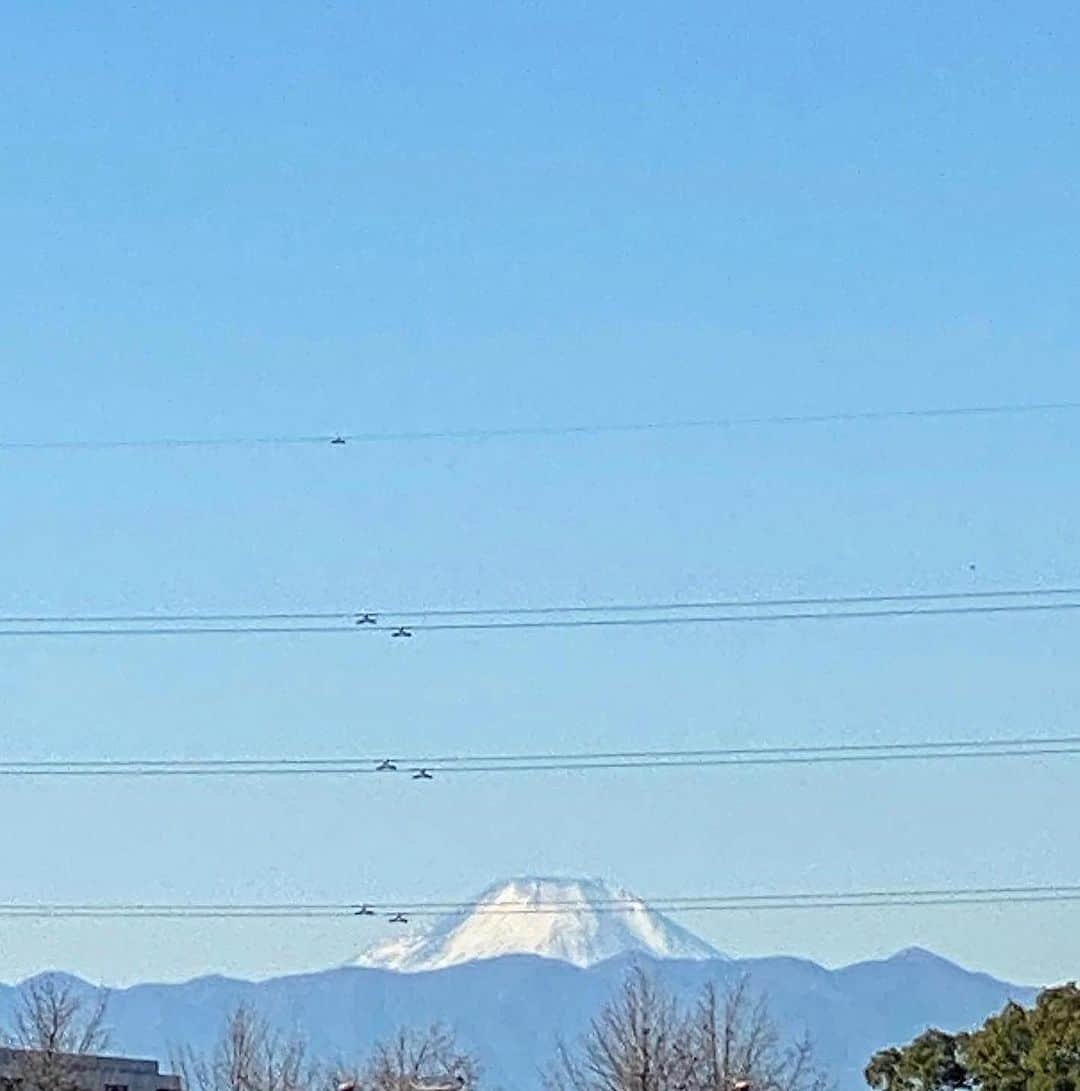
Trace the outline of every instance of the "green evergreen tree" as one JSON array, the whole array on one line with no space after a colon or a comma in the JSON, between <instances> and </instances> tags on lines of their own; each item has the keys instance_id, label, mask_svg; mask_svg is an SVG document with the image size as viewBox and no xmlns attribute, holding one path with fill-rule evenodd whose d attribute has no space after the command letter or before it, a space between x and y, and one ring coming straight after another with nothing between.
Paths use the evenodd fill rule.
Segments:
<instances>
[{"instance_id":1,"label":"green evergreen tree","mask_svg":"<svg viewBox=\"0 0 1080 1091\"><path fill-rule=\"evenodd\" d=\"M925 1031L906 1046L883 1049L872 1057L865 1071L865 1078L874 1091L955 1091L962 1088L974 1091L1080 1091L1080 989L1072 983L1044 990L1030 1010L1012 1001L972 1033L952 1035L935 1029Z\"/></svg>"}]
</instances>

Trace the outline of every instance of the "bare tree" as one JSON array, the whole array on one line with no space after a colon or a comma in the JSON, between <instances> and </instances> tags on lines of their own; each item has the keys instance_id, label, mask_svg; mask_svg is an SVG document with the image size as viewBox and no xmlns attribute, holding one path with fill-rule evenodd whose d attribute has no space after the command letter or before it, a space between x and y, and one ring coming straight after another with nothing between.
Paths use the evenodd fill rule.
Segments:
<instances>
[{"instance_id":1,"label":"bare tree","mask_svg":"<svg viewBox=\"0 0 1080 1091\"><path fill-rule=\"evenodd\" d=\"M320 1083L317 1066L309 1061L305 1041L297 1035L288 1036L275 1029L248 1004L242 1002L228 1014L217 1042L208 1054L198 1054L188 1046L173 1051L172 1062L188 1091L311 1091Z\"/></svg>"},{"instance_id":2,"label":"bare tree","mask_svg":"<svg viewBox=\"0 0 1080 1091\"><path fill-rule=\"evenodd\" d=\"M349 1085L359 1091L475 1091L480 1071L478 1059L458 1044L453 1032L439 1023L425 1029L401 1028L390 1039L377 1043L367 1059L352 1067L337 1067L335 1084L339 1087Z\"/></svg>"},{"instance_id":3,"label":"bare tree","mask_svg":"<svg viewBox=\"0 0 1080 1091\"><path fill-rule=\"evenodd\" d=\"M742 977L721 994L711 982L703 988L687 1020L689 1047L695 1061L694 1091L728 1091L746 1084L754 1091L823 1091L828 1083L814 1062L812 1045L806 1036L785 1043L770 1015L765 998L752 992L748 978Z\"/></svg>"},{"instance_id":4,"label":"bare tree","mask_svg":"<svg viewBox=\"0 0 1080 1091\"><path fill-rule=\"evenodd\" d=\"M617 996L593 1019L584 1038L574 1048L561 1044L547 1080L550 1091L794 1091L825 1091L826 1082L814 1063L811 1046L806 1038L785 1043L769 1015L764 999L753 995L745 978L721 994L712 984L705 987L690 1010L684 1010L640 968L632 970Z\"/></svg>"},{"instance_id":5,"label":"bare tree","mask_svg":"<svg viewBox=\"0 0 1080 1091\"><path fill-rule=\"evenodd\" d=\"M636 967L628 976L617 996L606 1004L591 1022L589 1030L576 1050L560 1044L556 1063L548 1078L551 1091L671 1091L690 1087L695 1068L683 1020L674 1003L642 969Z\"/></svg>"},{"instance_id":6,"label":"bare tree","mask_svg":"<svg viewBox=\"0 0 1080 1091\"><path fill-rule=\"evenodd\" d=\"M25 1088L37 1091L77 1091L79 1074L83 1066L80 1057L102 1052L107 1046L109 1036L104 1024L108 998L103 990L92 996L80 990L70 981L50 975L25 983L20 989L16 1002L11 1028L5 1035L6 1044L16 1051L13 1061L17 1076Z\"/></svg>"}]
</instances>

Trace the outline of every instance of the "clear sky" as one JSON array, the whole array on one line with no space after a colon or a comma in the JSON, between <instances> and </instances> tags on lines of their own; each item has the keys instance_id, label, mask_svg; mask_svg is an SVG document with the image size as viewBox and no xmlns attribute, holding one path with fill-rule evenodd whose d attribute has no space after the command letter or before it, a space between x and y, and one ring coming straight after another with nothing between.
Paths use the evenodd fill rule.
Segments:
<instances>
[{"instance_id":1,"label":"clear sky","mask_svg":"<svg viewBox=\"0 0 1080 1091\"><path fill-rule=\"evenodd\" d=\"M57 3L10 4L1 49L0 439L25 441L541 425L1080 399L1079 12L1069 3L454 3ZM0 611L15 612L441 606L982 588L1080 582L1077 414L327 448L0 453ZM4 751L14 758L332 755L377 752L630 748L1006 736L1076 731L1080 620L1047 616L592 633L434 635L403 642L323 637L3 642L0 653ZM459 780L425 785L355 781L5 782L3 900L464 899L495 878L531 872L602 875L644 894L1078 881L1076 758L1047 761ZM732 954L795 952L835 964L917 943L1013 979L1047 981L1080 975L1078 907L687 916L684 922ZM257 976L342 962L383 926L346 924L0 924L0 978L58 965L110 982L220 970Z\"/></svg>"}]
</instances>

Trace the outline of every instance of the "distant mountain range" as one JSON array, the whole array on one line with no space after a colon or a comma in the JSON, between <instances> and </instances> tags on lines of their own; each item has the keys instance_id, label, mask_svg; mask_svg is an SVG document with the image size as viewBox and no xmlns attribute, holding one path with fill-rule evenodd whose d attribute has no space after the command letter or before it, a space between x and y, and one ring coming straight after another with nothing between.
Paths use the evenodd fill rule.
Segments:
<instances>
[{"instance_id":1,"label":"distant mountain range","mask_svg":"<svg viewBox=\"0 0 1080 1091\"><path fill-rule=\"evenodd\" d=\"M808 1030L839 1091L856 1091L868 1056L882 1045L906 1040L930 1024L953 1030L973 1025L1011 998L1029 1003L1035 991L963 969L927 951L911 948L890 958L831 970L797 958L732 959L719 954L704 942L637 900L626 914L602 909L608 899L633 897L591 880L526 879L505 882L484 892L473 909L452 913L428 930L379 944L358 957L356 965L254 982L207 976L179 984L143 984L114 992L108 1013L116 1051L168 1059L171 1047L183 1043L205 1048L213 1041L226 1012L240 1000L251 1000L274 1024L303 1031L316 1055L350 1059L399 1026L446 1022L482 1057L486 1085L494 1091L536 1087L559 1038L575 1039L633 963L644 963L671 990L693 990L710 979L722 985L745 975L766 995L778 1024L795 1034ZM0 985L0 1018L11 1009L17 989ZM529 906L546 912L513 913L514 906Z\"/></svg>"}]
</instances>

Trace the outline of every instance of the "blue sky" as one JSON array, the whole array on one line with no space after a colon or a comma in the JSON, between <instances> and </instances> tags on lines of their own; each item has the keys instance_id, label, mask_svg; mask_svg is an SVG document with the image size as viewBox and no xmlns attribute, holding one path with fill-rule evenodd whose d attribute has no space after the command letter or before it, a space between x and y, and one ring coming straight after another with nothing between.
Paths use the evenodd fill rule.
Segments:
<instances>
[{"instance_id":1,"label":"blue sky","mask_svg":"<svg viewBox=\"0 0 1080 1091\"><path fill-rule=\"evenodd\" d=\"M1078 399L1078 16L1072 4L630 4L262 3L22 4L7 12L0 70L0 204L6 260L0 266L0 438L12 441L521 426ZM1045 585L1080 581L1076 416L1058 415L366 447L2 453L1 609L6 613L503 604ZM622 748L1008 736L1072 731L1080 698L1075 618L1043 617L647 632L474 635L388 643L322 638L5 642L0 663L7 754L17 757L345 755L357 752ZM421 786L347 782L8 783L4 897L16 900L241 900L465 897L504 874L601 874L646 894L1068 881L1080 874L1073 764L1062 761L476 780ZM1080 954L1073 906L689 918L685 922L732 954L790 951L837 963L920 942L977 967L1033 982L1077 976ZM352 921L341 924L2 925L2 978L58 964L112 982L220 970L257 975L339 962L379 933Z\"/></svg>"}]
</instances>

